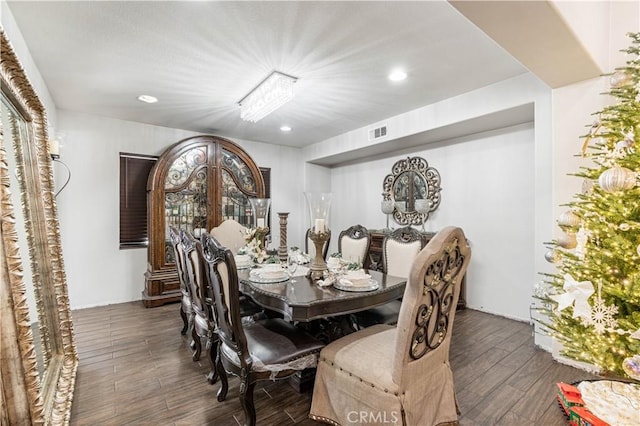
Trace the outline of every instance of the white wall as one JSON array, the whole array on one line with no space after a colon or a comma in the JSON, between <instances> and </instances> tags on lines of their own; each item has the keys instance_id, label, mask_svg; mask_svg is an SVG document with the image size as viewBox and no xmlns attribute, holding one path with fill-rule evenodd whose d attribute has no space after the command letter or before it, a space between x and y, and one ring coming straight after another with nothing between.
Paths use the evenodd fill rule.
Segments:
<instances>
[{"instance_id":1,"label":"white wall","mask_svg":"<svg viewBox=\"0 0 640 426\"><path fill-rule=\"evenodd\" d=\"M144 287L144 274L147 262L147 249L119 250L119 152L159 155L170 145L182 139L195 135L191 132L64 111L59 111L59 127L66 135L65 143L61 148L62 159L72 171L72 178L68 186L57 198L64 255L66 262L70 302L72 309L138 300ZM302 205L302 181L294 178L302 175L302 165L299 159L299 150L253 142L234 140L249 152L259 166L272 167L272 211L300 211ZM302 215L292 214L290 221L295 229L299 229L298 222ZM279 244L279 230L274 229L274 244ZM277 228L279 219L274 214L272 224ZM303 239L295 232L291 232L291 239Z\"/></svg>"},{"instance_id":2,"label":"white wall","mask_svg":"<svg viewBox=\"0 0 640 426\"><path fill-rule=\"evenodd\" d=\"M380 209L382 183L395 161L411 156L422 156L442 175L442 201L437 211L433 213L426 225L427 230L435 231L449 225L460 226L471 242L472 259L467 276L467 304L471 308L528 321L532 279L534 275L534 164L531 160L534 155L534 141L533 122L514 127L426 145L416 149L398 152L391 156L339 167L332 169L332 227L336 235L341 230L358 223L370 229L384 228L386 220ZM337 242L333 238L330 250L337 250Z\"/></svg>"}]
</instances>

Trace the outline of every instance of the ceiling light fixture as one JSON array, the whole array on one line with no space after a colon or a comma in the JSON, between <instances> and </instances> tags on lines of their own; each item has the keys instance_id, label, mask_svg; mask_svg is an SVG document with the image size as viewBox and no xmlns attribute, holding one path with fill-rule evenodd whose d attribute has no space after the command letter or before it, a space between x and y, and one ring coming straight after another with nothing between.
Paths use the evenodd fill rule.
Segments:
<instances>
[{"instance_id":1,"label":"ceiling light fixture","mask_svg":"<svg viewBox=\"0 0 640 426\"><path fill-rule=\"evenodd\" d=\"M263 118L293 98L293 85L297 80L297 78L281 73L277 71L273 71L257 86L243 98L239 102L241 111L240 115L243 120L252 122L256 122Z\"/></svg>"},{"instance_id":2,"label":"ceiling light fixture","mask_svg":"<svg viewBox=\"0 0 640 426\"><path fill-rule=\"evenodd\" d=\"M289 126L284 125L280 127L280 130L283 132L289 132L293 129Z\"/></svg>"},{"instance_id":3,"label":"ceiling light fixture","mask_svg":"<svg viewBox=\"0 0 640 426\"><path fill-rule=\"evenodd\" d=\"M400 81L405 80L407 76L406 72L403 71L398 69L399 70L395 70L389 74L388 78L392 81Z\"/></svg>"},{"instance_id":4,"label":"ceiling light fixture","mask_svg":"<svg viewBox=\"0 0 640 426\"><path fill-rule=\"evenodd\" d=\"M148 95L139 95L137 99L142 102L149 103L154 103L158 102L158 99L156 97Z\"/></svg>"}]
</instances>

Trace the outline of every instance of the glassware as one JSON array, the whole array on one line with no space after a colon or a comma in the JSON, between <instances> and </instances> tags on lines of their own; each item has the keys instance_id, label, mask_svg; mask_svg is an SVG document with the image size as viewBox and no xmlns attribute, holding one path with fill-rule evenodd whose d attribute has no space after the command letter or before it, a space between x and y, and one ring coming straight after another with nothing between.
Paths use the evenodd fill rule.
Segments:
<instances>
[{"instance_id":1,"label":"glassware","mask_svg":"<svg viewBox=\"0 0 640 426\"><path fill-rule=\"evenodd\" d=\"M430 204L431 204L430 200L426 199L416 199L415 202L415 207L416 211L422 215L422 230L424 233L425 229L424 225L428 214L430 210Z\"/></svg>"},{"instance_id":2,"label":"glassware","mask_svg":"<svg viewBox=\"0 0 640 426\"><path fill-rule=\"evenodd\" d=\"M331 233L328 222L332 193L315 193L305 192L305 196L308 204L310 217L310 227L309 238L313 241L315 248L315 255L310 266L310 275L313 280L322 280L327 267L322 250L323 246L330 238Z\"/></svg>"},{"instance_id":3,"label":"glassware","mask_svg":"<svg viewBox=\"0 0 640 426\"><path fill-rule=\"evenodd\" d=\"M268 213L271 201L269 198L250 198L249 200L251 205L254 218L254 222L253 224L255 228L268 228L267 220L268 218Z\"/></svg>"},{"instance_id":4,"label":"glassware","mask_svg":"<svg viewBox=\"0 0 640 426\"><path fill-rule=\"evenodd\" d=\"M385 230L389 230L389 215L392 214L395 208L394 201L392 200L383 200L381 203L381 208L382 212L386 215L386 225Z\"/></svg>"},{"instance_id":5,"label":"glassware","mask_svg":"<svg viewBox=\"0 0 640 426\"><path fill-rule=\"evenodd\" d=\"M298 265L297 253L291 253L291 251L288 255L287 260L287 269L289 274L291 278L291 282L294 283L297 281L293 278L294 274L297 269Z\"/></svg>"}]
</instances>

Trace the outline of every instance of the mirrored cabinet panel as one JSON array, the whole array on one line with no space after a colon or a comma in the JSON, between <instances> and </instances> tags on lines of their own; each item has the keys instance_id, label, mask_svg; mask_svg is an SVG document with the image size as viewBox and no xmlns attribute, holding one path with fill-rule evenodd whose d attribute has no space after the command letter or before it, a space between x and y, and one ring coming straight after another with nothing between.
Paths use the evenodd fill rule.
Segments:
<instances>
[{"instance_id":1,"label":"mirrored cabinet panel","mask_svg":"<svg viewBox=\"0 0 640 426\"><path fill-rule=\"evenodd\" d=\"M209 231L226 219L232 219L247 227L252 223L252 213L249 198L265 196L265 184L260 170L249 155L240 147L230 140L213 136L199 136L183 140L169 147L160 157L150 174L148 184L148 221L149 231L148 268L145 274L145 287L142 300L147 308L178 300L180 296L174 257L169 235L169 227L186 230L196 235Z\"/></svg>"}]
</instances>

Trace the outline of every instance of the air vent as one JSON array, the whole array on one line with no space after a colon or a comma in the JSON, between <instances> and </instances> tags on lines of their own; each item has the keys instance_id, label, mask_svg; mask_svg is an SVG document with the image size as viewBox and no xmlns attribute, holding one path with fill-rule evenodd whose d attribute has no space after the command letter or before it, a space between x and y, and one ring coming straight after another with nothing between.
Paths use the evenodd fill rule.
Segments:
<instances>
[{"instance_id":1,"label":"air vent","mask_svg":"<svg viewBox=\"0 0 640 426\"><path fill-rule=\"evenodd\" d=\"M375 128L369 130L369 140L372 140L385 137L387 134L387 126L386 124L379 127Z\"/></svg>"}]
</instances>

